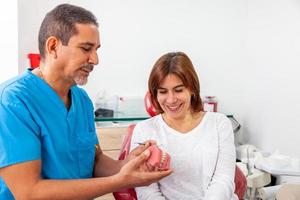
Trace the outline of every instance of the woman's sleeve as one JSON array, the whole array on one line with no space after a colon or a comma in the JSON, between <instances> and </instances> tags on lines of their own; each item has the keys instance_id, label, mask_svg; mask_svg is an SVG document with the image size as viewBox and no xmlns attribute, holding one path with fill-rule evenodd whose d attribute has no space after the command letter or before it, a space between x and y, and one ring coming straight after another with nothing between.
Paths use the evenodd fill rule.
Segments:
<instances>
[{"instance_id":1,"label":"woman's sleeve","mask_svg":"<svg viewBox=\"0 0 300 200\"><path fill-rule=\"evenodd\" d=\"M235 186L234 182L234 178L236 159L234 140L232 125L230 121L226 116L222 116L217 122L217 128L219 140L219 154L215 172L205 194L205 200L217 200L215 199L231 200L235 195L233 194Z\"/></svg>"},{"instance_id":2,"label":"woman's sleeve","mask_svg":"<svg viewBox=\"0 0 300 200\"><path fill-rule=\"evenodd\" d=\"M135 188L138 200L165 200L165 198L162 194L159 188L158 183L154 183L150 185L143 187L139 187ZM147 138L146 133L143 132L143 128L140 124L136 124L138 125L134 128L132 137L131 142L131 150L135 148L135 147L139 145L137 143L143 142L151 138Z\"/></svg>"}]
</instances>

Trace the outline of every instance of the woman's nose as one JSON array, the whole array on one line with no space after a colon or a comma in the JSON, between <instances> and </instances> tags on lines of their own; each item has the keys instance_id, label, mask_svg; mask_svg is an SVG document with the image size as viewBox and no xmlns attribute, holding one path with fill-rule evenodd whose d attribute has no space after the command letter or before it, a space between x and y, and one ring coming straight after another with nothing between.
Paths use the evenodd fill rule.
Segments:
<instances>
[{"instance_id":1,"label":"woman's nose","mask_svg":"<svg viewBox=\"0 0 300 200\"><path fill-rule=\"evenodd\" d=\"M173 103L177 101L176 95L174 93L170 92L167 97L167 103Z\"/></svg>"}]
</instances>

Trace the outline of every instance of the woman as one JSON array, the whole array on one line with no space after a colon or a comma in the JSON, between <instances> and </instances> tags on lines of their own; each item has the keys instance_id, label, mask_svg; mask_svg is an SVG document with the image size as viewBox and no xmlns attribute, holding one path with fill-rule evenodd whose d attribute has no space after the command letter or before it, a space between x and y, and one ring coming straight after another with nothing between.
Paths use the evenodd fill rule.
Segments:
<instances>
[{"instance_id":1,"label":"woman","mask_svg":"<svg viewBox=\"0 0 300 200\"><path fill-rule=\"evenodd\" d=\"M158 146L171 155L171 167L175 173L147 187L142 187L136 188L137 195L139 200L147 199L152 200L170 199L175 200L189 199L214 200L234 200L238 198L234 193L235 151L232 126L230 120L224 115L219 113L205 112L204 113L200 96L200 88L198 78L192 63L186 54L179 52L172 52L164 55L157 60L151 72L148 83L148 88L151 95L151 102L159 115L138 123L133 133L131 144L131 150L139 143L149 139L156 140Z\"/></svg>"}]
</instances>

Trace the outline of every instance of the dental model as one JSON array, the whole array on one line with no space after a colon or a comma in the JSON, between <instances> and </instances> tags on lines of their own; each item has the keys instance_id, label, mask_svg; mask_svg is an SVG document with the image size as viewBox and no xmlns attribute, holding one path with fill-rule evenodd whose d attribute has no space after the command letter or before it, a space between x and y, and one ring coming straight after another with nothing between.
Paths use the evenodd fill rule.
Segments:
<instances>
[{"instance_id":1,"label":"dental model","mask_svg":"<svg viewBox=\"0 0 300 200\"><path fill-rule=\"evenodd\" d=\"M170 168L170 159L171 161L170 155L166 152L163 151L155 145L151 146L147 149L150 151L150 156L147 162L152 166L158 168L160 170L166 170Z\"/></svg>"}]
</instances>

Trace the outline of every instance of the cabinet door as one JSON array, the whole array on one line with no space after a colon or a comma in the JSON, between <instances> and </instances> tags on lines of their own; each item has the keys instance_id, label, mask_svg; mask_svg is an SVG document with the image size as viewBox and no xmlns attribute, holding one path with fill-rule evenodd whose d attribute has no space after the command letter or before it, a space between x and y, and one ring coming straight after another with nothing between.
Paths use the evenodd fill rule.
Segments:
<instances>
[{"instance_id":1,"label":"cabinet door","mask_svg":"<svg viewBox=\"0 0 300 200\"><path fill-rule=\"evenodd\" d=\"M120 128L97 128L97 133L101 148L104 151L113 151L120 150L121 146L123 142L124 137L127 131L127 127L124 127Z\"/></svg>"},{"instance_id":2,"label":"cabinet door","mask_svg":"<svg viewBox=\"0 0 300 200\"><path fill-rule=\"evenodd\" d=\"M97 128L97 134L101 148L104 154L107 155L112 158L117 160L119 156L120 149L123 142L124 137L127 132L127 127L117 128L103 128L99 127L101 128ZM103 196L97 198L94 200L114 200L112 193L110 193Z\"/></svg>"}]
</instances>

